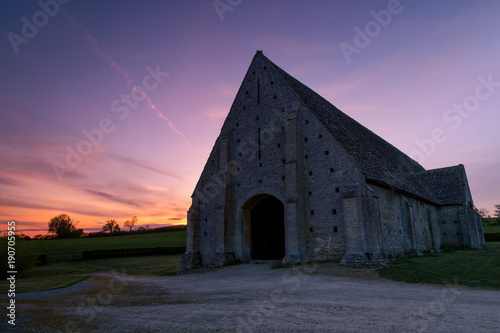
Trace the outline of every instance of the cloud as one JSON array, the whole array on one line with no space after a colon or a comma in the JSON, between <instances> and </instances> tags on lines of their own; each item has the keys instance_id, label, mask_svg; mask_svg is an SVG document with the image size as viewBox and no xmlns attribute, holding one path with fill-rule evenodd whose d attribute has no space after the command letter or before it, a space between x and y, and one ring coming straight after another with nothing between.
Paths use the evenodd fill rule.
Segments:
<instances>
[{"instance_id":1,"label":"cloud","mask_svg":"<svg viewBox=\"0 0 500 333\"><path fill-rule=\"evenodd\" d=\"M125 162L132 165L151 171L167 176L180 180L184 182L186 181L180 176L171 172L154 167L143 162L140 162L134 159L127 157L111 153L109 153L109 155L119 160L120 161Z\"/></svg>"},{"instance_id":2,"label":"cloud","mask_svg":"<svg viewBox=\"0 0 500 333\"><path fill-rule=\"evenodd\" d=\"M25 208L32 209L36 209L51 210L58 209L55 207L51 207L51 206L38 203L35 203L24 200L15 200L6 198L2 198L1 200L0 198L0 207L4 206L11 207Z\"/></svg>"},{"instance_id":3,"label":"cloud","mask_svg":"<svg viewBox=\"0 0 500 333\"><path fill-rule=\"evenodd\" d=\"M168 218L168 220L175 221L183 220L183 218Z\"/></svg>"},{"instance_id":4,"label":"cloud","mask_svg":"<svg viewBox=\"0 0 500 333\"><path fill-rule=\"evenodd\" d=\"M141 206L132 201L120 198L112 194L107 193L103 192L86 189L85 192L98 197L104 198L108 200L136 207L140 207Z\"/></svg>"},{"instance_id":5,"label":"cloud","mask_svg":"<svg viewBox=\"0 0 500 333\"><path fill-rule=\"evenodd\" d=\"M0 177L0 184L4 185L13 186L20 186L21 184L22 183L18 181L13 179L1 176Z\"/></svg>"}]
</instances>

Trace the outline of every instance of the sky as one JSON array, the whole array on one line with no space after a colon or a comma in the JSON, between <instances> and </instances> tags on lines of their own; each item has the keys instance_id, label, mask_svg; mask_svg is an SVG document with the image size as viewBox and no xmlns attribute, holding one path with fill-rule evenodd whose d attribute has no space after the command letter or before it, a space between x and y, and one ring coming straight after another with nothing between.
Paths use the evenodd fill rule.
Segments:
<instances>
[{"instance_id":1,"label":"sky","mask_svg":"<svg viewBox=\"0 0 500 333\"><path fill-rule=\"evenodd\" d=\"M6 230L7 221L15 220L17 231L30 235L47 233L47 222L56 215L67 213L86 231L98 231L105 220L114 219L121 224L136 215L140 225L159 226L185 224L191 194L255 52L260 49L272 61L353 118L429 169L464 164L475 204L493 214L495 204L500 204L500 111L500 19L500 2L495 0L461 1L392 0L388 1L209 0L195 1L42 0L38 1L1 1L0 9L0 230Z\"/></svg>"}]
</instances>

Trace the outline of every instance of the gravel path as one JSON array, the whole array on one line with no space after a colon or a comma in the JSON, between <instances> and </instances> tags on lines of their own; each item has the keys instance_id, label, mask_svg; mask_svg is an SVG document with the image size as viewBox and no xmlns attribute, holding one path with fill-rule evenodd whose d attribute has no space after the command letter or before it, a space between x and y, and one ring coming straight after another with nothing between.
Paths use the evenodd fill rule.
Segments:
<instances>
[{"instance_id":1,"label":"gravel path","mask_svg":"<svg viewBox=\"0 0 500 333\"><path fill-rule=\"evenodd\" d=\"M36 292L32 292L18 293L16 294L16 298L21 300L24 299L42 299L50 297L59 296L84 291L92 287L93 283L89 280L85 280L74 284L74 285L68 287L49 290Z\"/></svg>"},{"instance_id":2,"label":"gravel path","mask_svg":"<svg viewBox=\"0 0 500 333\"><path fill-rule=\"evenodd\" d=\"M410 284L388 281L379 278L373 270L352 269L333 264L307 265L283 269L271 269L269 265L247 264L168 277L129 276L117 273L95 275L83 291L81 283L72 291L65 294L39 295L40 299L18 299L20 305L18 317L29 317L24 332L60 332L252 332L500 332L500 291L466 288L450 283L446 285L428 285Z\"/></svg>"}]
</instances>

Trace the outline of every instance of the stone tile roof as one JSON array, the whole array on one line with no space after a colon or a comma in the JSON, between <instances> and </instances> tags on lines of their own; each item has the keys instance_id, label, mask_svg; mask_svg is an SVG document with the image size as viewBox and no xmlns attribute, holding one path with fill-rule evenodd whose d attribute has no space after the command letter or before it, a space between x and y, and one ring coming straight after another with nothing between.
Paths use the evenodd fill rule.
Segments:
<instances>
[{"instance_id":1,"label":"stone tile roof","mask_svg":"<svg viewBox=\"0 0 500 333\"><path fill-rule=\"evenodd\" d=\"M272 66L308 109L324 126L333 137L355 161L368 180L387 185L438 204L462 203L464 199L463 192L455 191L464 181L458 181L458 173L455 167L426 171L422 166L389 143L344 113L318 94L294 78L267 58L261 52L257 52L256 57L261 56Z\"/></svg>"},{"instance_id":2,"label":"stone tile roof","mask_svg":"<svg viewBox=\"0 0 500 333\"><path fill-rule=\"evenodd\" d=\"M435 199L439 204L444 205L460 204L464 203L464 198L466 197L465 190L466 189L465 184L466 180L465 175L465 169L463 165L430 170L414 174L413 177L421 186L425 186L428 191L432 193Z\"/></svg>"}]
</instances>

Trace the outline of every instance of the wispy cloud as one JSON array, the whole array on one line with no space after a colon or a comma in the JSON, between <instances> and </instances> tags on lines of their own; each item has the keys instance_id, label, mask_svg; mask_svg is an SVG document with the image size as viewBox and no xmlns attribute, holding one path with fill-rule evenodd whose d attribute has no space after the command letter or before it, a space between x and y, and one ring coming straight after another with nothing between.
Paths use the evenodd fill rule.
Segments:
<instances>
[{"instance_id":1,"label":"wispy cloud","mask_svg":"<svg viewBox=\"0 0 500 333\"><path fill-rule=\"evenodd\" d=\"M141 162L131 158L123 156L117 154L109 153L109 155L122 162L128 163L128 164L136 166L159 174L174 178L182 181L185 182L185 180L179 175L170 171L168 171L146 164L148 163Z\"/></svg>"},{"instance_id":2,"label":"wispy cloud","mask_svg":"<svg viewBox=\"0 0 500 333\"><path fill-rule=\"evenodd\" d=\"M125 204L130 206L139 207L141 206L133 201L122 198L116 195L98 191L86 189L85 192L95 196L119 203Z\"/></svg>"},{"instance_id":3,"label":"wispy cloud","mask_svg":"<svg viewBox=\"0 0 500 333\"><path fill-rule=\"evenodd\" d=\"M14 179L5 177L0 175L0 184L4 185L13 186L20 186L21 184L21 182Z\"/></svg>"}]
</instances>

